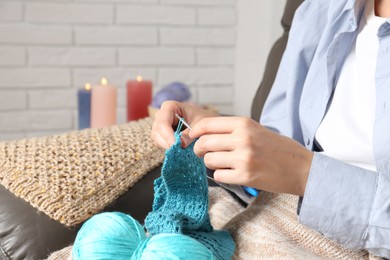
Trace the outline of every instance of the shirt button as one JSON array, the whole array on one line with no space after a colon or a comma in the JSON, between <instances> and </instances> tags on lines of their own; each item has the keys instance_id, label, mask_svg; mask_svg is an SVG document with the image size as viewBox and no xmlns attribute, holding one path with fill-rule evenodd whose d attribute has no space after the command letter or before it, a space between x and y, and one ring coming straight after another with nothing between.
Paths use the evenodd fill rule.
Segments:
<instances>
[{"instance_id":1,"label":"shirt button","mask_svg":"<svg viewBox=\"0 0 390 260\"><path fill-rule=\"evenodd\" d=\"M311 141L308 137L306 143L308 147L311 143Z\"/></svg>"}]
</instances>

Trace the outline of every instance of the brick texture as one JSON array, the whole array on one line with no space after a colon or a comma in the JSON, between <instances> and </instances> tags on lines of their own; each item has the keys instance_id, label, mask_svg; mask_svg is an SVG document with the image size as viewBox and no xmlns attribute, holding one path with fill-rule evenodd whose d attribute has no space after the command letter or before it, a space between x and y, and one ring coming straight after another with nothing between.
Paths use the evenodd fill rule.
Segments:
<instances>
[{"instance_id":1,"label":"brick texture","mask_svg":"<svg viewBox=\"0 0 390 260\"><path fill-rule=\"evenodd\" d=\"M234 48L198 48L197 51L197 63L200 65L232 65L232 67L234 63L235 51L234 53Z\"/></svg>"},{"instance_id":2,"label":"brick texture","mask_svg":"<svg viewBox=\"0 0 390 260\"><path fill-rule=\"evenodd\" d=\"M68 66L115 66L116 62L116 51L114 48L78 47L34 47L28 49L29 63L32 65Z\"/></svg>"},{"instance_id":3,"label":"brick texture","mask_svg":"<svg viewBox=\"0 0 390 260\"><path fill-rule=\"evenodd\" d=\"M0 68L0 88L22 88L45 87L49 88L54 87L60 87L69 86L71 83L71 78L70 71L67 69L43 68Z\"/></svg>"},{"instance_id":4,"label":"brick texture","mask_svg":"<svg viewBox=\"0 0 390 260\"><path fill-rule=\"evenodd\" d=\"M47 109L54 108L52 109L65 108L76 108L76 100L77 96L74 89L69 89L67 90L37 90L29 92L29 105L31 109Z\"/></svg>"},{"instance_id":5,"label":"brick texture","mask_svg":"<svg viewBox=\"0 0 390 260\"><path fill-rule=\"evenodd\" d=\"M108 27L92 26L85 26L81 27L75 27L75 38L76 44L83 45L157 45L158 37L156 28L144 27L146 28L136 28L128 26L112 26Z\"/></svg>"},{"instance_id":6,"label":"brick texture","mask_svg":"<svg viewBox=\"0 0 390 260\"><path fill-rule=\"evenodd\" d=\"M9 23L0 24L0 43L6 43L23 44L27 45L32 44L40 44L44 45L51 44L64 44L68 45L72 43L72 31L70 27L65 26L43 25L30 24L20 23L13 24Z\"/></svg>"},{"instance_id":7,"label":"brick texture","mask_svg":"<svg viewBox=\"0 0 390 260\"><path fill-rule=\"evenodd\" d=\"M25 65L26 61L26 52L23 48L15 47L0 47L0 66L6 66L4 67L11 66L20 66Z\"/></svg>"},{"instance_id":8,"label":"brick texture","mask_svg":"<svg viewBox=\"0 0 390 260\"><path fill-rule=\"evenodd\" d=\"M202 85L208 85L212 84L219 85L229 84L233 84L234 80L233 76L234 72L233 68L211 67L200 67L198 68L163 68L159 69L159 81L158 83L163 85L176 80L177 81L185 82L189 84Z\"/></svg>"},{"instance_id":9,"label":"brick texture","mask_svg":"<svg viewBox=\"0 0 390 260\"><path fill-rule=\"evenodd\" d=\"M148 25L153 24L183 25L194 25L196 22L196 10L192 8L165 6L138 6L120 5L117 9L117 23L130 24L144 24Z\"/></svg>"},{"instance_id":10,"label":"brick texture","mask_svg":"<svg viewBox=\"0 0 390 260\"><path fill-rule=\"evenodd\" d=\"M195 51L191 48L173 48L153 47L151 48L124 48L119 50L119 64L124 65L148 65L152 66L161 65L195 65Z\"/></svg>"},{"instance_id":11,"label":"brick texture","mask_svg":"<svg viewBox=\"0 0 390 260\"><path fill-rule=\"evenodd\" d=\"M178 28L172 27L170 28L165 28L161 29L161 40L163 44L167 45L171 45L202 46L234 46L235 42L235 30L232 28L216 28L210 27L184 28L182 27Z\"/></svg>"},{"instance_id":12,"label":"brick texture","mask_svg":"<svg viewBox=\"0 0 390 260\"><path fill-rule=\"evenodd\" d=\"M21 110L27 108L27 102L26 93L23 91L0 91L0 110L3 111Z\"/></svg>"},{"instance_id":13,"label":"brick texture","mask_svg":"<svg viewBox=\"0 0 390 260\"><path fill-rule=\"evenodd\" d=\"M63 23L67 24L70 23L104 24L108 24L113 22L114 12L113 7L109 5L103 4L98 4L94 5L88 4L60 3L26 3L25 13L25 17L26 21L32 22L57 23Z\"/></svg>"},{"instance_id":14,"label":"brick texture","mask_svg":"<svg viewBox=\"0 0 390 260\"><path fill-rule=\"evenodd\" d=\"M202 5L209 6L224 6L228 5L229 6L233 6L236 4L236 0L162 0L160 1L164 4L174 4L183 5L200 6L204 6Z\"/></svg>"},{"instance_id":15,"label":"brick texture","mask_svg":"<svg viewBox=\"0 0 390 260\"><path fill-rule=\"evenodd\" d=\"M153 81L155 92L173 81L180 81L188 85L193 93L193 101L212 105L223 111L231 112L233 107L234 57L236 42L236 0L50 0L23 0L17 1L5 0L0 2L0 141L34 136L55 134L77 129L77 90L87 83L98 84L101 77L108 77L109 83L118 87L118 123L126 123L126 80L135 79L138 75Z\"/></svg>"},{"instance_id":16,"label":"brick texture","mask_svg":"<svg viewBox=\"0 0 390 260\"><path fill-rule=\"evenodd\" d=\"M6 2L0 2L0 21L21 21L22 19L22 4L18 2L4 1Z\"/></svg>"},{"instance_id":17,"label":"brick texture","mask_svg":"<svg viewBox=\"0 0 390 260\"><path fill-rule=\"evenodd\" d=\"M202 8L198 10L199 24L202 25L221 25L219 26L235 25L236 21L236 13L234 9L228 8L220 9L222 8L216 8L210 9Z\"/></svg>"}]
</instances>

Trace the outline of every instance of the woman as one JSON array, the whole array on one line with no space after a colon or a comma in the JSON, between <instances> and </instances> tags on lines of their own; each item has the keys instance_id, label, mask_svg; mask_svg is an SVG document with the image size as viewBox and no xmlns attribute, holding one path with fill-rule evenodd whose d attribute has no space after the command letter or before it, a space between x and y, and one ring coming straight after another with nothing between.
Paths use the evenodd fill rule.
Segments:
<instances>
[{"instance_id":1,"label":"woman","mask_svg":"<svg viewBox=\"0 0 390 260\"><path fill-rule=\"evenodd\" d=\"M183 146L188 145L194 138L198 138L193 151L204 160L207 167L215 170L214 177L218 182L247 186L272 192L296 194L304 197L300 209L300 222L319 232L346 247L365 249L376 255L390 259L390 111L390 0L306 0L296 12L288 43L275 82L262 113L260 124L245 117L221 117L188 104L166 101L156 116L151 136L158 146L168 149L174 142L172 126L177 125L176 113L182 116L193 127L183 132Z\"/></svg>"}]
</instances>

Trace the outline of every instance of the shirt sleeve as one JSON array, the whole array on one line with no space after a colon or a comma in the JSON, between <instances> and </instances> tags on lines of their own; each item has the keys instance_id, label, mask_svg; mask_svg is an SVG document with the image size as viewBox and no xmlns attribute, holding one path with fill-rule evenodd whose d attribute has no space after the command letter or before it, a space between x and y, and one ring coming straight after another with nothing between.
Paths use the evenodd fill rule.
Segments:
<instances>
[{"instance_id":1,"label":"shirt sleeve","mask_svg":"<svg viewBox=\"0 0 390 260\"><path fill-rule=\"evenodd\" d=\"M319 232L325 236L348 248L359 249L365 249L374 254L383 257L390 258L390 178L388 174L384 173L371 171L346 163L340 161L319 153L315 153L312 164L307 185L300 212L299 222Z\"/></svg>"},{"instance_id":2,"label":"shirt sleeve","mask_svg":"<svg viewBox=\"0 0 390 260\"><path fill-rule=\"evenodd\" d=\"M345 247L357 249L365 249L374 254L390 259L390 181L389 162L376 165L383 165L376 173L329 157L319 153L315 153L299 217L301 223L319 232ZM294 18L286 50L284 54L273 86L264 107L260 121L264 126L276 132L294 139L309 148L311 144L305 143L301 127L300 107L305 101L300 99L309 68L311 67L314 55L327 21L323 14L327 14L326 1L314 1L306 0L298 9Z\"/></svg>"}]
</instances>

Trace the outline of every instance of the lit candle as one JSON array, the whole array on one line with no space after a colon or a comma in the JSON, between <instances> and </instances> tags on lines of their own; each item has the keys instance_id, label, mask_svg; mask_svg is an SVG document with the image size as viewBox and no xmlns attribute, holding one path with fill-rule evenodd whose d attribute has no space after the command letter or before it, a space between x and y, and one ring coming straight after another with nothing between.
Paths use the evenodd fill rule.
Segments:
<instances>
[{"instance_id":1,"label":"lit candle","mask_svg":"<svg viewBox=\"0 0 390 260\"><path fill-rule=\"evenodd\" d=\"M152 82L149 80L144 80L141 76L137 76L136 80L129 80L127 83L127 121L137 120L148 116L148 107L151 103L152 97Z\"/></svg>"},{"instance_id":2,"label":"lit candle","mask_svg":"<svg viewBox=\"0 0 390 260\"><path fill-rule=\"evenodd\" d=\"M104 127L114 125L116 124L116 118L117 96L117 89L114 85L109 85L106 78L101 78L101 84L93 86L92 92L91 109L91 128L97 128Z\"/></svg>"},{"instance_id":3,"label":"lit candle","mask_svg":"<svg viewBox=\"0 0 390 260\"><path fill-rule=\"evenodd\" d=\"M84 88L78 90L78 128L81 129L89 128L90 126L91 114L91 84L87 83L86 83Z\"/></svg>"}]
</instances>

